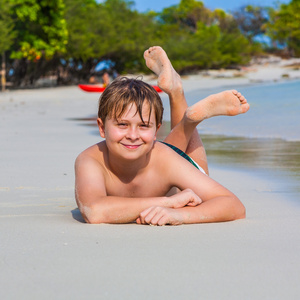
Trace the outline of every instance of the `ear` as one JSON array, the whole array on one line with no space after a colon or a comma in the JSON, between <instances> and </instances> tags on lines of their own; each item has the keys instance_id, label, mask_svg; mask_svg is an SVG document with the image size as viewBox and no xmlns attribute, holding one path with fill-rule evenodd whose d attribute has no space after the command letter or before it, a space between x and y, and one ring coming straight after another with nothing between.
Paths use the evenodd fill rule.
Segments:
<instances>
[{"instance_id":1,"label":"ear","mask_svg":"<svg viewBox=\"0 0 300 300\"><path fill-rule=\"evenodd\" d=\"M154 140L156 140L157 135L158 131L161 126L161 124L157 124L159 125L157 126Z\"/></svg>"},{"instance_id":2,"label":"ear","mask_svg":"<svg viewBox=\"0 0 300 300\"><path fill-rule=\"evenodd\" d=\"M103 121L99 118L97 118L97 122L99 130L100 136L103 138L105 138L105 127Z\"/></svg>"}]
</instances>

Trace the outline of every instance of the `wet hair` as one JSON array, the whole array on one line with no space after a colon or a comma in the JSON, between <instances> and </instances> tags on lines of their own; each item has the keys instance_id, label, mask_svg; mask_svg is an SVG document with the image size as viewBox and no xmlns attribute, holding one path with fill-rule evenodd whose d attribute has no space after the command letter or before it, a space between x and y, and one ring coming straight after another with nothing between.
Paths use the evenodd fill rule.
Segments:
<instances>
[{"instance_id":1,"label":"wet hair","mask_svg":"<svg viewBox=\"0 0 300 300\"><path fill-rule=\"evenodd\" d=\"M125 77L121 77L116 79L108 86L100 97L99 102L98 113L98 117L102 120L103 124L107 118L113 118L117 120L124 114L128 106L135 104L137 108L136 114L138 113L143 123L145 122L142 117L142 110L145 103L149 105L149 120L151 115L152 111L154 111L156 122L156 126L162 123L163 112L164 108L160 97L157 92L153 87L139 79L132 79Z\"/></svg>"}]
</instances>

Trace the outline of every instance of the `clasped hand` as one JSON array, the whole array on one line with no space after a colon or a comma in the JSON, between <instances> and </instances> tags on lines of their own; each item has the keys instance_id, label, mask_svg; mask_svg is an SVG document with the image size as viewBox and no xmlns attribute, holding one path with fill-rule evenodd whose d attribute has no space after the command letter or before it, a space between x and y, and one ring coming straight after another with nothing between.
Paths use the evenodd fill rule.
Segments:
<instances>
[{"instance_id":1,"label":"clasped hand","mask_svg":"<svg viewBox=\"0 0 300 300\"><path fill-rule=\"evenodd\" d=\"M190 189L186 189L178 193L167 198L168 199L165 207L163 206L152 206L141 212L139 218L136 220L137 224L144 224L157 225L161 226L169 224L170 225L179 225L184 223L184 213L177 209L187 206L194 207L202 203L202 200Z\"/></svg>"}]
</instances>

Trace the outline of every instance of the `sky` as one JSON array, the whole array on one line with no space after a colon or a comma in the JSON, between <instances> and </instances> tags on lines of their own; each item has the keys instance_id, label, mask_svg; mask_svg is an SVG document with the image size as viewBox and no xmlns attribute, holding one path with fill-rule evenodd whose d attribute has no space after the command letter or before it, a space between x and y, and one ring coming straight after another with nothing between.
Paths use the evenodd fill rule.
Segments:
<instances>
[{"instance_id":1,"label":"sky","mask_svg":"<svg viewBox=\"0 0 300 300\"><path fill-rule=\"evenodd\" d=\"M282 3L289 3L291 0L278 0L280 1L274 0L203 0L205 7L206 7L212 10L217 9L215 8L220 8L228 12L235 10L240 7L244 5L248 5L249 4L259 6L274 6L277 2ZM178 4L181 0L149 0L151 1L145 0L134 0L136 9L141 12L145 12L149 10L160 11L164 8L167 7Z\"/></svg>"}]
</instances>

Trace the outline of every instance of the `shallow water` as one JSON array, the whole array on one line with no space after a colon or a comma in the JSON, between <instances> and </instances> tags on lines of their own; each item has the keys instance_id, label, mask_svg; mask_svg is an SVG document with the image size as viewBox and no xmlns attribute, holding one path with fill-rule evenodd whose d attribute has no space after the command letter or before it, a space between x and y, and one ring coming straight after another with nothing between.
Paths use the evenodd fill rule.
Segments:
<instances>
[{"instance_id":1,"label":"shallow water","mask_svg":"<svg viewBox=\"0 0 300 300\"><path fill-rule=\"evenodd\" d=\"M278 183L274 190L286 193L300 200L300 142L291 142L280 139L248 138L231 137L211 135L206 135L202 137L207 153L209 163L231 168L235 168L244 170L254 172L258 175Z\"/></svg>"},{"instance_id":2,"label":"shallow water","mask_svg":"<svg viewBox=\"0 0 300 300\"><path fill-rule=\"evenodd\" d=\"M199 133L244 137L259 138L278 138L289 141L300 141L300 80L296 81L290 81L250 86L239 87L238 89L247 99L250 104L250 109L246 114L233 117L223 116L209 119L199 126ZM221 88L213 90L202 90L194 91L190 93L185 93L190 105L196 102L210 94L225 90ZM167 114L165 119L169 120Z\"/></svg>"}]
</instances>

